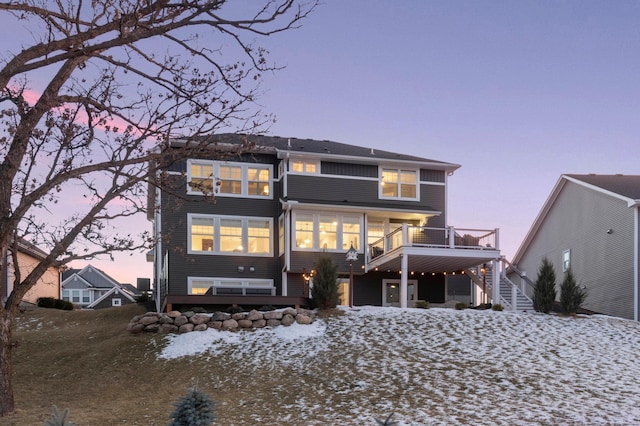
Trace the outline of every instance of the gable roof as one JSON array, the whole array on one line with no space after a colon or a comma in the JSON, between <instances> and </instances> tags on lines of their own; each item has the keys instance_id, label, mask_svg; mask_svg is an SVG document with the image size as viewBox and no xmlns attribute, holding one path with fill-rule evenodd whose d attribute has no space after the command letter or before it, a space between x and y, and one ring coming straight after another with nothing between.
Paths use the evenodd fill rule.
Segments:
<instances>
[{"instance_id":1,"label":"gable roof","mask_svg":"<svg viewBox=\"0 0 640 426\"><path fill-rule=\"evenodd\" d=\"M99 269L94 267L91 265L87 265L86 267L80 270L76 269L72 269L63 273L63 278L62 287L65 287L66 283L74 279L80 279L85 282L86 282L89 287L100 288L109 288L120 287L120 284L115 280Z\"/></svg>"},{"instance_id":2,"label":"gable roof","mask_svg":"<svg viewBox=\"0 0 640 426\"><path fill-rule=\"evenodd\" d=\"M598 189L613 196L617 196L631 204L640 204L640 175L624 175L620 174L610 175L599 175L593 174L585 175L569 174L563 176L577 183L581 183L585 186L589 185L594 189Z\"/></svg>"},{"instance_id":3,"label":"gable roof","mask_svg":"<svg viewBox=\"0 0 640 426\"><path fill-rule=\"evenodd\" d=\"M114 287L103 295L87 306L87 308L92 308L96 306L101 302L108 298L119 295L121 295L126 298L135 303L136 302L135 298L126 291L119 287Z\"/></svg>"},{"instance_id":4,"label":"gable roof","mask_svg":"<svg viewBox=\"0 0 640 426\"><path fill-rule=\"evenodd\" d=\"M629 207L640 207L640 175L601 175L591 174L587 175L573 174L563 174L560 177L533 223L521 245L518 249L512 261L513 264L517 265L535 236L561 191L568 181L581 186L625 201Z\"/></svg>"},{"instance_id":5,"label":"gable roof","mask_svg":"<svg viewBox=\"0 0 640 426\"><path fill-rule=\"evenodd\" d=\"M421 157L353 145L326 140L301 139L292 137L288 137L226 133L209 136L204 141L213 145L228 145L233 146L248 142L255 145L255 151L275 154L282 159L289 154L302 155L320 155L324 158L347 159L359 160L365 162L378 162L382 160L394 162L405 162L420 163L441 170L452 172L460 167L461 165ZM176 139L172 143L175 147L187 143L187 139Z\"/></svg>"}]
</instances>

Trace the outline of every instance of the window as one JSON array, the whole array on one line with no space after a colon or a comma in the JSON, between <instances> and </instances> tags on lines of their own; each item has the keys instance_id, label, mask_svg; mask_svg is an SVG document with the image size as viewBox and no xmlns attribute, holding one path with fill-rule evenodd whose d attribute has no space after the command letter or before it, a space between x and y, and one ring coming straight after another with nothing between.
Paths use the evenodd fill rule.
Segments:
<instances>
[{"instance_id":1,"label":"window","mask_svg":"<svg viewBox=\"0 0 640 426\"><path fill-rule=\"evenodd\" d=\"M318 166L317 162L315 162L304 160L291 160L291 171L298 173L312 174L316 174L318 171Z\"/></svg>"},{"instance_id":2,"label":"window","mask_svg":"<svg viewBox=\"0 0 640 426\"><path fill-rule=\"evenodd\" d=\"M280 215L278 223L279 241L279 255L283 255L284 254L285 246L285 222L284 215Z\"/></svg>"},{"instance_id":3,"label":"window","mask_svg":"<svg viewBox=\"0 0 640 426\"><path fill-rule=\"evenodd\" d=\"M335 250L337 247L337 229L338 223L336 215L320 215L319 218L320 242L320 248L324 250Z\"/></svg>"},{"instance_id":4,"label":"window","mask_svg":"<svg viewBox=\"0 0 640 426\"><path fill-rule=\"evenodd\" d=\"M242 190L242 171L241 167L237 166L220 166L219 171L220 169L219 175L220 187L219 192L222 194L241 194Z\"/></svg>"},{"instance_id":5,"label":"window","mask_svg":"<svg viewBox=\"0 0 640 426\"><path fill-rule=\"evenodd\" d=\"M303 248L314 248L314 220L312 214L297 214L295 222L295 229L296 247Z\"/></svg>"},{"instance_id":6,"label":"window","mask_svg":"<svg viewBox=\"0 0 640 426\"><path fill-rule=\"evenodd\" d=\"M213 189L213 164L208 162L192 162L189 169L190 173L190 177L189 184L191 191L207 193L211 193Z\"/></svg>"},{"instance_id":7,"label":"window","mask_svg":"<svg viewBox=\"0 0 640 426\"><path fill-rule=\"evenodd\" d=\"M201 295L208 293L214 295L226 294L227 295L275 295L275 288L273 280L265 279L248 279L226 278L212 278L188 277L188 294Z\"/></svg>"},{"instance_id":8,"label":"window","mask_svg":"<svg viewBox=\"0 0 640 426\"><path fill-rule=\"evenodd\" d=\"M302 212L296 212L294 215L294 233L295 247L304 250L314 250L345 251L349 249L352 243L356 250L360 250L361 228L361 217L356 215L324 214L317 214Z\"/></svg>"},{"instance_id":9,"label":"window","mask_svg":"<svg viewBox=\"0 0 640 426\"><path fill-rule=\"evenodd\" d=\"M381 172L380 198L392 198L417 200L417 170L382 169Z\"/></svg>"},{"instance_id":10,"label":"window","mask_svg":"<svg viewBox=\"0 0 640 426\"><path fill-rule=\"evenodd\" d=\"M248 253L265 254L270 254L270 222L267 220L248 220Z\"/></svg>"},{"instance_id":11,"label":"window","mask_svg":"<svg viewBox=\"0 0 640 426\"><path fill-rule=\"evenodd\" d=\"M195 160L188 160L188 170L189 194L200 194L214 192L219 196L228 197L272 198L272 184L271 180L272 170L272 165L261 165L246 163L223 163L211 161Z\"/></svg>"},{"instance_id":12,"label":"window","mask_svg":"<svg viewBox=\"0 0 640 426\"><path fill-rule=\"evenodd\" d=\"M82 291L82 303L85 304L89 304L90 302L90 296L89 291Z\"/></svg>"},{"instance_id":13,"label":"window","mask_svg":"<svg viewBox=\"0 0 640 426\"><path fill-rule=\"evenodd\" d=\"M238 254L260 255L269 256L272 252L273 223L271 218L236 217L188 214L188 221L189 239L191 243L189 253Z\"/></svg>"},{"instance_id":14,"label":"window","mask_svg":"<svg viewBox=\"0 0 640 426\"><path fill-rule=\"evenodd\" d=\"M259 195L267 196L269 195L270 187L269 174L269 170L264 168L252 167L248 167L247 171L248 181L248 185L247 194L250 195L261 196Z\"/></svg>"},{"instance_id":15,"label":"window","mask_svg":"<svg viewBox=\"0 0 640 426\"><path fill-rule=\"evenodd\" d=\"M562 254L562 268L563 272L565 272L569 270L571 266L571 261L570 250L564 250Z\"/></svg>"},{"instance_id":16,"label":"window","mask_svg":"<svg viewBox=\"0 0 640 426\"><path fill-rule=\"evenodd\" d=\"M119 298L116 298L112 299L112 305L113 307L117 307L121 306L121 299Z\"/></svg>"},{"instance_id":17,"label":"window","mask_svg":"<svg viewBox=\"0 0 640 426\"><path fill-rule=\"evenodd\" d=\"M357 250L360 246L360 221L359 217L347 216L343 217L342 238L342 249L345 251L350 249L351 245Z\"/></svg>"},{"instance_id":18,"label":"window","mask_svg":"<svg viewBox=\"0 0 640 426\"><path fill-rule=\"evenodd\" d=\"M191 251L213 251L214 249L213 245L214 239L214 223L213 218L193 217L191 225Z\"/></svg>"},{"instance_id":19,"label":"window","mask_svg":"<svg viewBox=\"0 0 640 426\"><path fill-rule=\"evenodd\" d=\"M63 290L62 293L61 298L62 296L62 300L68 301L72 301L70 299L70 290Z\"/></svg>"},{"instance_id":20,"label":"window","mask_svg":"<svg viewBox=\"0 0 640 426\"><path fill-rule=\"evenodd\" d=\"M220 223L219 227L220 231L220 252L244 252L244 247L242 243L242 235L243 233L241 220L227 219L220 219Z\"/></svg>"}]
</instances>

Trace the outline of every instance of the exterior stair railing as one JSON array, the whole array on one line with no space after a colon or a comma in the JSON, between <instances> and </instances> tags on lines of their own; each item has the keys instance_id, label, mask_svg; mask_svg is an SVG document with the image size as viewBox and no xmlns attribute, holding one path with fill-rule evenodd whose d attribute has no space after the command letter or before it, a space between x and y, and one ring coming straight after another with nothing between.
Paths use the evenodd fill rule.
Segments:
<instances>
[{"instance_id":1,"label":"exterior stair railing","mask_svg":"<svg viewBox=\"0 0 640 426\"><path fill-rule=\"evenodd\" d=\"M532 291L535 284L527 277L525 273L516 266L509 262L505 257L500 257L500 293L501 303L509 307L514 311L533 311L533 303L531 299L527 294L527 287ZM517 284L508 278L508 272L512 272L518 275L521 283Z\"/></svg>"}]
</instances>

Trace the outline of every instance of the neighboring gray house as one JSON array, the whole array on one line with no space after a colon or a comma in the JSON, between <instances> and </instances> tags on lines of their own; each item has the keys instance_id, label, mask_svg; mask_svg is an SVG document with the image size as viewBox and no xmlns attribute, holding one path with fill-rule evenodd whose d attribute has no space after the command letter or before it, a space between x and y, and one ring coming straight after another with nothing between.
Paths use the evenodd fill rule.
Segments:
<instances>
[{"instance_id":1,"label":"neighboring gray house","mask_svg":"<svg viewBox=\"0 0 640 426\"><path fill-rule=\"evenodd\" d=\"M62 299L72 302L75 305L85 308L101 308L115 306L120 306L136 302L133 294L128 290L122 287L117 281L110 277L102 271L90 265L82 269L70 269L63 272L62 291Z\"/></svg>"},{"instance_id":2,"label":"neighboring gray house","mask_svg":"<svg viewBox=\"0 0 640 426\"><path fill-rule=\"evenodd\" d=\"M589 294L582 308L601 313L635 320L639 320L639 291L640 269L639 265L640 237L640 175L580 175L569 174L561 176L512 261L520 271L526 272L528 280L534 281L542 258L546 256L553 264L556 272L558 296L564 273L570 266L580 286L585 286Z\"/></svg>"},{"instance_id":3,"label":"neighboring gray house","mask_svg":"<svg viewBox=\"0 0 640 426\"><path fill-rule=\"evenodd\" d=\"M419 157L329 141L261 136L225 134L211 136L198 158L181 158L162 174L163 184L173 184L171 192L150 187L148 212L158 243L150 258L154 263L154 286L158 310L214 305L306 305L315 263L321 253L329 253L337 265L343 304L395 306L411 306L418 299L440 304L447 299L447 277L479 270L477 265L497 263L500 257L497 229L479 230L454 228L447 223L447 181L459 165ZM225 149L231 154L244 139L254 145L250 153L221 156ZM350 263L345 256L352 246L358 259ZM171 144L178 153L187 140L176 140ZM206 191L215 193L215 202L206 201Z\"/></svg>"}]
</instances>

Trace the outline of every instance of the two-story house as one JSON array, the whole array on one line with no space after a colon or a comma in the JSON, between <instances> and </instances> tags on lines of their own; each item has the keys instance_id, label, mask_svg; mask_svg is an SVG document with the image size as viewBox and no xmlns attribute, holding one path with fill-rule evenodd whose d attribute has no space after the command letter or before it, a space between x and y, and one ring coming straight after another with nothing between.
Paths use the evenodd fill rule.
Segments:
<instances>
[{"instance_id":1,"label":"two-story house","mask_svg":"<svg viewBox=\"0 0 640 426\"><path fill-rule=\"evenodd\" d=\"M224 134L211 136L207 143L216 148L210 156L204 151L196 158L183 158L161 173L164 182L172 182L171 190L156 189L150 192L148 214L158 240L153 255L156 297L159 310L179 307L236 304L243 305L305 305L312 285L314 264L320 253L329 253L337 264L343 304L409 307L417 300L445 302L447 275L473 273L478 265L494 262L500 257L497 230L474 230L453 228L447 224L447 181L459 165L402 154L328 141L277 137ZM228 147L231 154L244 137L254 144L252 150L239 155L220 155L221 148ZM352 246L358 257L349 262L345 256ZM178 151L185 141L174 140L173 147ZM214 192L214 202L207 194Z\"/></svg>"}]
</instances>

